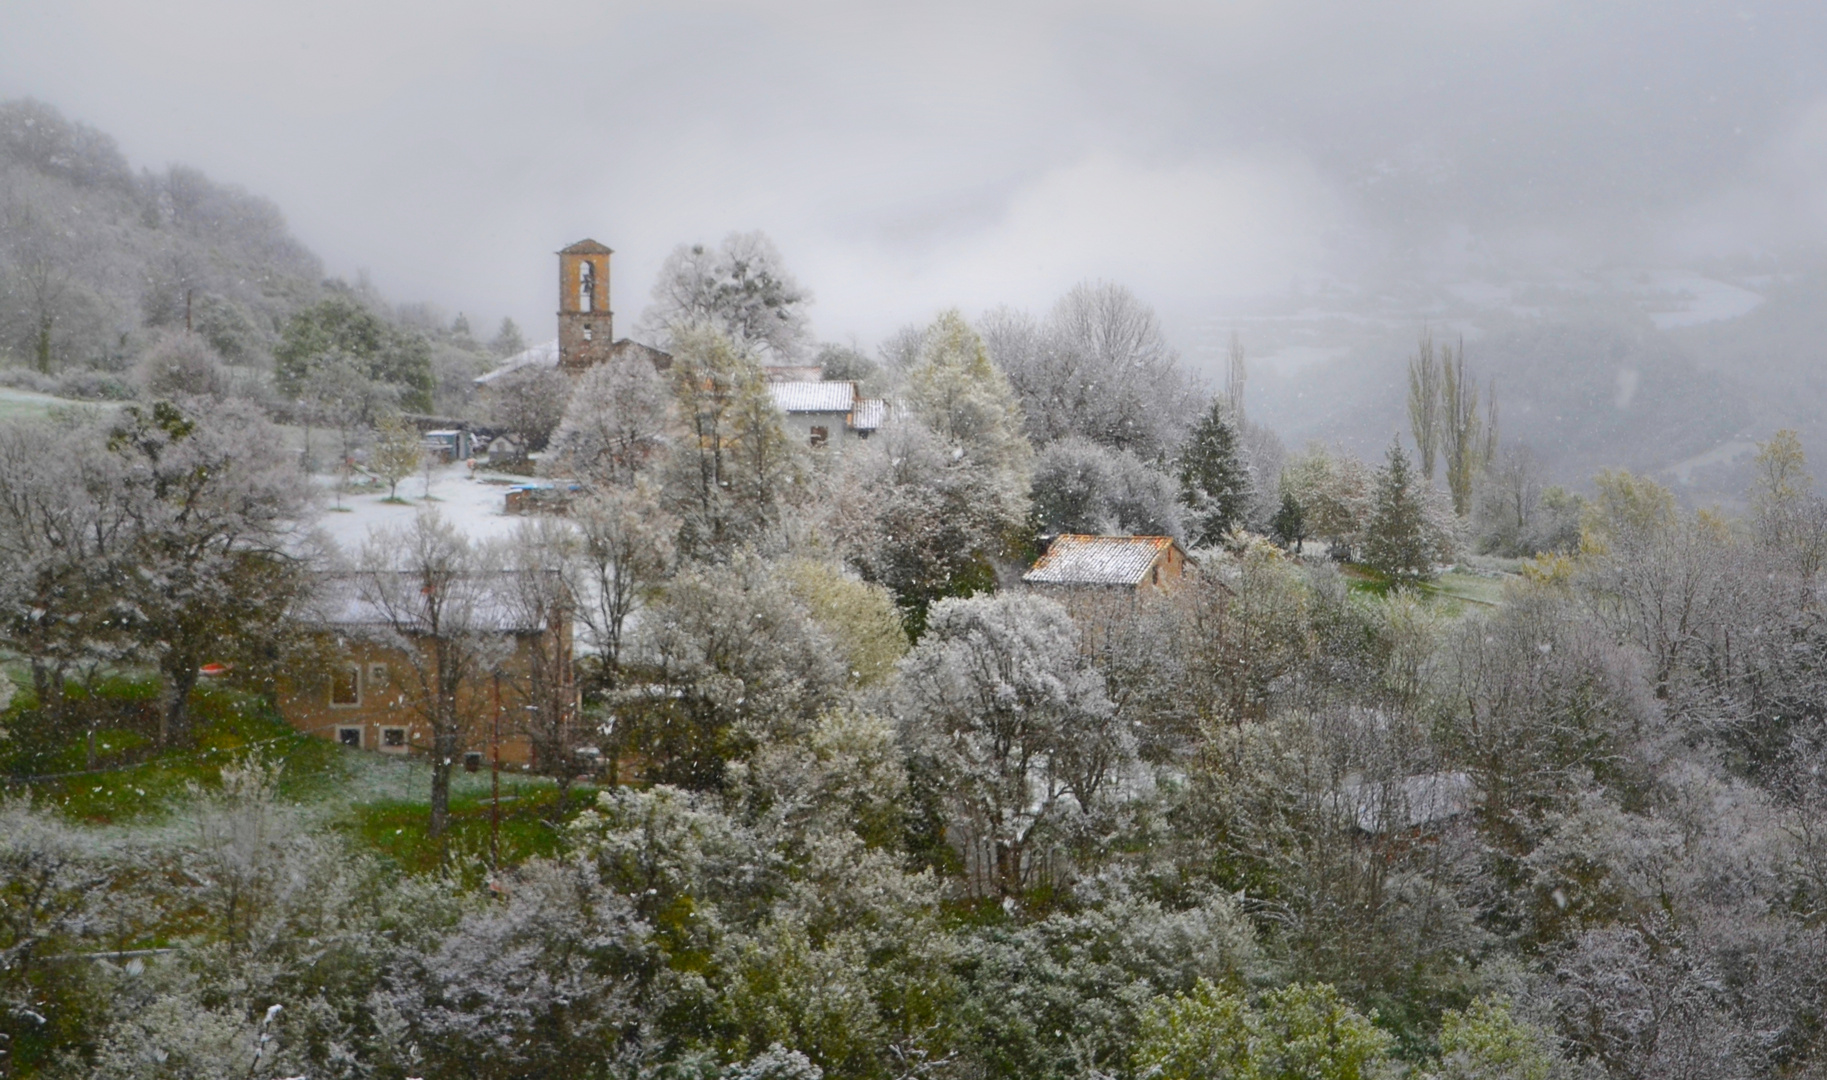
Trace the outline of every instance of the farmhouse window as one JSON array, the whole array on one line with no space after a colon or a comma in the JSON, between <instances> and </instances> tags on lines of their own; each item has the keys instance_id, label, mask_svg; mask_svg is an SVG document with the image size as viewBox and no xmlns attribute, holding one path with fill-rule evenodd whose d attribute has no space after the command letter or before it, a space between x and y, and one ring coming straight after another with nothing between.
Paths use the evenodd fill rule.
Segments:
<instances>
[{"instance_id":1,"label":"farmhouse window","mask_svg":"<svg viewBox=\"0 0 1827 1080\"><path fill-rule=\"evenodd\" d=\"M354 707L360 705L360 667L352 664L345 664L334 667L331 674L330 703L333 707Z\"/></svg>"}]
</instances>

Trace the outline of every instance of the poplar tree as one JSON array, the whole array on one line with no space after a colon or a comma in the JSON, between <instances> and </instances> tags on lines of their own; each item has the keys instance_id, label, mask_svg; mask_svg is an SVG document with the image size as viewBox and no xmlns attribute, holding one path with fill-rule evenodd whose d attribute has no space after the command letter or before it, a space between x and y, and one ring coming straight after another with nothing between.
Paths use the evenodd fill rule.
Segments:
<instances>
[{"instance_id":1,"label":"poplar tree","mask_svg":"<svg viewBox=\"0 0 1827 1080\"><path fill-rule=\"evenodd\" d=\"M1195 546L1217 545L1243 518L1251 493L1249 472L1239 453L1236 430L1228 419L1223 399L1215 399L1196 426L1180 454L1179 469L1183 503L1189 508L1188 534Z\"/></svg>"},{"instance_id":2,"label":"poplar tree","mask_svg":"<svg viewBox=\"0 0 1827 1080\"><path fill-rule=\"evenodd\" d=\"M1480 418L1478 389L1466 371L1464 345L1462 341L1456 354L1450 347L1443 349L1441 367L1441 450L1446 470L1446 478L1456 514L1463 517L1471 512L1474 483L1494 453L1496 434L1496 407L1493 387L1486 395L1486 414Z\"/></svg>"},{"instance_id":3,"label":"poplar tree","mask_svg":"<svg viewBox=\"0 0 1827 1080\"><path fill-rule=\"evenodd\" d=\"M1442 442L1441 421L1441 393L1442 367L1434 349L1430 331L1423 330L1416 356L1410 358L1408 373L1409 388L1408 409L1411 430L1418 452L1423 475L1430 483L1434 477L1436 460Z\"/></svg>"}]
</instances>

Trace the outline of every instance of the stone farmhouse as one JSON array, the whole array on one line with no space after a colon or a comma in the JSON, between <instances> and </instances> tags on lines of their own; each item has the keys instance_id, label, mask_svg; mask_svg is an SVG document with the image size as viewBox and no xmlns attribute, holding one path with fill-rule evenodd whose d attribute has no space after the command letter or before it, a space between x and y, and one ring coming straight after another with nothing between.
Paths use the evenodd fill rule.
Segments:
<instances>
[{"instance_id":1,"label":"stone farmhouse","mask_svg":"<svg viewBox=\"0 0 1827 1080\"><path fill-rule=\"evenodd\" d=\"M430 685L436 685L436 653L427 637L369 598L352 577L337 575L323 581L318 608L307 623L316 640L315 661L295 666L279 683L277 701L280 714L298 731L358 748L400 755L429 751L433 736L425 716ZM455 698L462 729L459 744L465 766L473 768L491 758L497 732L501 763L518 766L532 764L532 744L518 721L536 701L568 718L577 716L577 690L573 680L571 616L561 608L530 619L506 599L510 573L500 572L469 584L476 599L465 613L463 630L487 659L486 667L463 681Z\"/></svg>"}]
</instances>

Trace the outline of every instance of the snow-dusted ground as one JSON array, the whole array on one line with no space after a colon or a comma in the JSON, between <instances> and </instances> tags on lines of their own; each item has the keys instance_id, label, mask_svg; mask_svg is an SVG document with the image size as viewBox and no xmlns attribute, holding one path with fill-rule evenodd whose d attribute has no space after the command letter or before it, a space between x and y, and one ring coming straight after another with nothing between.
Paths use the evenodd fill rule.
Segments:
<instances>
[{"instance_id":1,"label":"snow-dusted ground","mask_svg":"<svg viewBox=\"0 0 1827 1080\"><path fill-rule=\"evenodd\" d=\"M1696 274L1680 271L1660 271L1652 273L1650 289L1661 295L1655 298L1660 301L1646 304L1653 322L1661 329L1691 326L1734 319L1749 313L1764 302L1765 296L1746 288Z\"/></svg>"},{"instance_id":2,"label":"snow-dusted ground","mask_svg":"<svg viewBox=\"0 0 1827 1080\"><path fill-rule=\"evenodd\" d=\"M375 529L404 528L421 512L432 509L473 539L491 539L511 535L524 518L504 513L505 493L513 481L495 474L471 473L462 463L434 468L429 500L424 497L425 484L423 472L402 481L397 491L406 504L385 502L386 490L345 493L341 498L342 511L336 510L335 477L322 475L314 478L324 491L324 509L319 526L347 554L354 555Z\"/></svg>"},{"instance_id":3,"label":"snow-dusted ground","mask_svg":"<svg viewBox=\"0 0 1827 1080\"><path fill-rule=\"evenodd\" d=\"M0 387L0 419L10 419L43 416L58 408L96 408L118 403L103 403L76 400L10 387Z\"/></svg>"}]
</instances>

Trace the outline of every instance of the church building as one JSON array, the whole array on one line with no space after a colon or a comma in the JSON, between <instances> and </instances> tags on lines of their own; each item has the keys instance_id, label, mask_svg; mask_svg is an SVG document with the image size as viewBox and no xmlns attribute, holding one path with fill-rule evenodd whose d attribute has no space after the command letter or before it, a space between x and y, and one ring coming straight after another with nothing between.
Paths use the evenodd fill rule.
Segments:
<instances>
[{"instance_id":1,"label":"church building","mask_svg":"<svg viewBox=\"0 0 1827 1080\"><path fill-rule=\"evenodd\" d=\"M559 284L558 339L532 347L504 361L499 367L473 380L480 390L522 371L556 368L574 377L601 363L644 360L660 371L671 369L671 355L627 338L614 340L610 295L612 249L592 239L583 239L559 251ZM837 451L847 442L865 439L882 426L893 410L885 400L863 398L854 382L824 380L818 366L775 366L764 368L774 402L781 410L787 431L811 447Z\"/></svg>"},{"instance_id":2,"label":"church building","mask_svg":"<svg viewBox=\"0 0 1827 1080\"><path fill-rule=\"evenodd\" d=\"M501 379L524 370L555 367L574 376L609 360L643 358L662 371L671 366L671 355L629 339L614 339L610 294L612 249L592 239L583 239L559 251L558 341L538 344L506 359L501 365L473 381L482 390Z\"/></svg>"}]
</instances>

